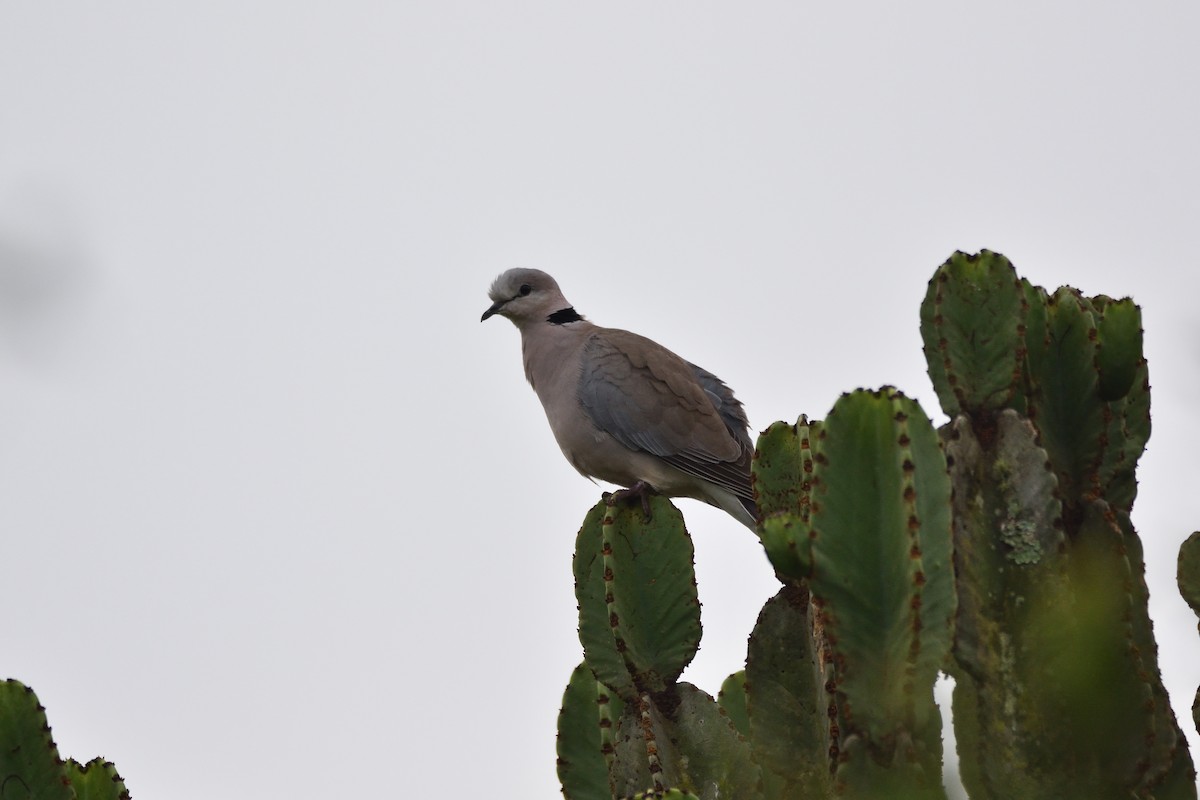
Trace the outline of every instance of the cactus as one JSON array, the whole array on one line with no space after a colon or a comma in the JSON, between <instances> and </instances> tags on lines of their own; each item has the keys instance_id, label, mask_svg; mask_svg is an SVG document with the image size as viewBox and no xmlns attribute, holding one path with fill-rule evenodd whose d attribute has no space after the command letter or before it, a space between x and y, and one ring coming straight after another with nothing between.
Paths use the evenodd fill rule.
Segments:
<instances>
[{"instance_id":1,"label":"cactus","mask_svg":"<svg viewBox=\"0 0 1200 800\"><path fill-rule=\"evenodd\" d=\"M1178 558L1177 581L1181 595L1196 614L1200 617L1200 531L1191 534L1181 546ZM1198 688L1192 708L1194 726L1200 732L1200 688Z\"/></svg>"},{"instance_id":2,"label":"cactus","mask_svg":"<svg viewBox=\"0 0 1200 800\"><path fill-rule=\"evenodd\" d=\"M585 662L574 669L563 698L563 703L558 720L557 774L563 787L571 787L569 796L581 800L600 800L611 797L611 789L608 773L613 751L612 732L615 720L620 718L624 704L620 699L610 694L596 679Z\"/></svg>"},{"instance_id":3,"label":"cactus","mask_svg":"<svg viewBox=\"0 0 1200 800\"><path fill-rule=\"evenodd\" d=\"M811 480L813 473L813 442L819 434L820 427L802 415L794 426L779 421L770 426L759 438L756 448L752 478L760 518L758 528L760 538L781 582L803 578L811 570L810 513Z\"/></svg>"},{"instance_id":4,"label":"cactus","mask_svg":"<svg viewBox=\"0 0 1200 800\"><path fill-rule=\"evenodd\" d=\"M71 785L75 792L77 800L129 800L130 796L113 764L101 758L96 758L82 765L73 759L67 759L66 768Z\"/></svg>"},{"instance_id":5,"label":"cactus","mask_svg":"<svg viewBox=\"0 0 1200 800\"><path fill-rule=\"evenodd\" d=\"M749 712L747 707L746 686L746 670L741 670L732 674L723 682L717 698L718 704L740 735L748 736L750 732Z\"/></svg>"},{"instance_id":6,"label":"cactus","mask_svg":"<svg viewBox=\"0 0 1200 800\"><path fill-rule=\"evenodd\" d=\"M671 686L698 649L700 637L700 608L695 585L692 545L678 510L663 498L651 500L652 516L647 522L630 508L610 507L602 500L589 514L577 537L575 567L576 589L580 612L580 636L586 660L599 680L628 703L635 703L644 692L660 692Z\"/></svg>"},{"instance_id":7,"label":"cactus","mask_svg":"<svg viewBox=\"0 0 1200 800\"><path fill-rule=\"evenodd\" d=\"M809 582L823 638L832 656L824 674L831 691L831 747L839 751L834 790L857 796L873 796L877 785L914 797L941 797L941 719L931 696L937 673L950 648L955 601L951 568L950 485L935 430L917 404L892 389L876 393L861 391L842 396L823 422L817 451L811 502L813 569ZM877 776L871 767L887 767Z\"/></svg>"},{"instance_id":8,"label":"cactus","mask_svg":"<svg viewBox=\"0 0 1200 800\"><path fill-rule=\"evenodd\" d=\"M954 708L964 782L972 797L1195 797L1190 757L1163 690L1149 621L1140 543L1128 517L1135 493L1134 469L1149 436L1149 392L1139 310L1129 299L1089 298L1066 286L1051 294L1019 278L1005 257L985 251L977 256L955 254L934 276L920 316L930 376L952 422L942 431L954 489L955 559L959 605L952 671L957 681ZM1004 389L998 388L1002 368L981 369L993 354L981 345L1000 328L1019 368ZM974 344L974 360L948 356ZM989 288L981 293L952 289L958 283Z\"/></svg>"},{"instance_id":9,"label":"cactus","mask_svg":"<svg viewBox=\"0 0 1200 800\"><path fill-rule=\"evenodd\" d=\"M977 259L960 252L953 254L930 282L921 310L921 330L929 372L943 410L952 417L969 410L979 415L998 411L1014 401L1021 372L1024 329L1021 311L1025 300L1010 264L1003 256L985 251Z\"/></svg>"},{"instance_id":10,"label":"cactus","mask_svg":"<svg viewBox=\"0 0 1200 800\"><path fill-rule=\"evenodd\" d=\"M559 771L566 797L902 798L945 798L941 783L941 718L931 691L939 670L954 676L953 714L962 780L973 798L1197 798L1191 757L1160 680L1139 538L1129 517L1136 494L1136 465L1150 435L1148 366L1142 352L1141 312L1131 300L1086 296L1066 286L1051 293L1021 278L1003 255L954 253L930 281L919 317L931 381L950 422L936 432L919 405L892 388L843 394L824 419L773 423L758 439L753 465L759 538L783 588L763 608L748 644L746 665L723 682L718 701L678 678L699 644L700 622L690 539L673 504L655 497L649 522L640 511L600 504L590 511L579 534L574 565L584 661L571 677L560 716ZM1194 534L1180 553L1179 588L1200 614L1200 534Z\"/></svg>"},{"instance_id":11,"label":"cactus","mask_svg":"<svg viewBox=\"0 0 1200 800\"><path fill-rule=\"evenodd\" d=\"M806 791L823 798L831 792L830 748L828 707L830 701L821 678L817 644L813 638L812 606L808 592L798 586L787 585L764 606L749 640L745 676L747 723L744 732L749 735L753 758L762 767L768 797L800 797Z\"/></svg>"},{"instance_id":12,"label":"cactus","mask_svg":"<svg viewBox=\"0 0 1200 800\"><path fill-rule=\"evenodd\" d=\"M964 783L974 796L1031 796L1042 785L1051 795L1064 789L1046 776L1032 775L1026 760L1037 761L1043 745L1027 739L1025 732L1054 696L1035 683L1025 692L1022 676L1030 652L1054 646L1053 624L1031 625L1030 616L1036 609L1058 610L1064 591L1063 536L1059 529L1060 505L1053 495L1057 482L1036 442L1033 427L1011 410L998 414L992 447L986 454L965 416L957 418L942 431L954 491L953 502L956 586L959 602L954 650L956 686L953 713ZM1029 759L1016 757L1027 744L1031 751ZM972 535L990 526L993 536ZM1062 773L1062 781L1069 786L1070 776ZM1054 777L1051 759L1047 771Z\"/></svg>"},{"instance_id":13,"label":"cactus","mask_svg":"<svg viewBox=\"0 0 1200 800\"><path fill-rule=\"evenodd\" d=\"M577 537L574 566L585 662L575 672L565 695L559 725L559 774L565 797L632 796L643 791L686 790L701 800L731 796L755 798L760 772L751 759L748 745L715 700L694 686L676 681L697 650L700 636L700 610L696 590L691 541L678 510L664 498L652 497L650 519L644 519L642 509L611 505L604 499L588 513ZM598 719L595 703L605 697Z\"/></svg>"},{"instance_id":14,"label":"cactus","mask_svg":"<svg viewBox=\"0 0 1200 800\"><path fill-rule=\"evenodd\" d=\"M44 709L31 689L12 679L0 683L0 796L38 798L42 800L127 800L130 796L112 763L97 758L83 765L73 760L63 761L53 740Z\"/></svg>"}]
</instances>

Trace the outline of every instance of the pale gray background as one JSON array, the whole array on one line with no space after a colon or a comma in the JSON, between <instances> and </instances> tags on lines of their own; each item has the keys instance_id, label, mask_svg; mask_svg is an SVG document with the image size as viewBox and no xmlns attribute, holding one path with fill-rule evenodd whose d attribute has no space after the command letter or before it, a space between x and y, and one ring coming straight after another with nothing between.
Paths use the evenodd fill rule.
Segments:
<instances>
[{"instance_id":1,"label":"pale gray background","mask_svg":"<svg viewBox=\"0 0 1200 800\"><path fill-rule=\"evenodd\" d=\"M1035 283L1134 297L1144 306L1155 420L1137 507L1166 679L1185 729L1200 670L1195 620L1173 587L1177 544L1200 523L1196 240L1200 201L1200 7L1193 3L841 3L583 2L63 3L2 1L0 7L0 520L3 537L1 671L37 688L64 755L114 758L138 798L438 796L554 797L554 721L562 687L579 657L570 569L575 529L600 490L573 473L559 453L521 373L516 331L502 318L479 324L491 278L510 265L545 267L592 320L648 334L726 379L746 403L755 429L802 413L823 417L841 390L895 383L941 421L920 353L917 309L931 271L954 250L1000 249ZM755 613L776 587L753 536L720 513L682 501L695 541L706 638L688 677L712 693L741 660Z\"/></svg>"}]
</instances>

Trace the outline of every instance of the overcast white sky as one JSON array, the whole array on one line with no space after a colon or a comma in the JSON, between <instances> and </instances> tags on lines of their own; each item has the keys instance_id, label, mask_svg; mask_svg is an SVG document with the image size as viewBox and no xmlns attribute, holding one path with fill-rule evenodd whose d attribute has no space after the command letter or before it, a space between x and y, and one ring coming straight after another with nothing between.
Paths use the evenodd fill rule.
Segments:
<instances>
[{"instance_id":1,"label":"overcast white sky","mask_svg":"<svg viewBox=\"0 0 1200 800\"><path fill-rule=\"evenodd\" d=\"M735 386L757 430L804 412L822 418L841 390L892 383L914 396L941 422L920 349L917 310L930 274L954 250L999 249L1033 282L1133 297L1143 306L1155 422L1133 519L1142 533L1165 677L1184 728L1200 674L1200 636L1173 583L1178 543L1200 524L1200 370L1196 233L1200 214L1200 7L1194 3L970 3L454 2L5 3L0 6L0 523L4 539L2 677L16 677L37 689L64 755L113 758L137 798L439 796L555 797L554 724L562 688L579 657L570 566L575 530L599 492L563 461L521 372L517 332L503 319L479 325L491 278L517 264L549 270L584 315L651 336ZM721 513L681 500L695 543L706 637L688 678L710 692L744 660L745 638L775 583L754 537Z\"/></svg>"}]
</instances>

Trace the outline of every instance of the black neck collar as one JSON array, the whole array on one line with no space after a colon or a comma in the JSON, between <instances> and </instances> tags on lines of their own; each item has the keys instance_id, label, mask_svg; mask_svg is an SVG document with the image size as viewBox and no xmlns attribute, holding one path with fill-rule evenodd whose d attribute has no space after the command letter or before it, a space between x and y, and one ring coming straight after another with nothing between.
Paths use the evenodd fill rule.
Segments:
<instances>
[{"instance_id":1,"label":"black neck collar","mask_svg":"<svg viewBox=\"0 0 1200 800\"><path fill-rule=\"evenodd\" d=\"M573 322L582 321L584 318L576 312L573 307L567 307L553 313L547 317L547 321L553 324L560 325Z\"/></svg>"}]
</instances>

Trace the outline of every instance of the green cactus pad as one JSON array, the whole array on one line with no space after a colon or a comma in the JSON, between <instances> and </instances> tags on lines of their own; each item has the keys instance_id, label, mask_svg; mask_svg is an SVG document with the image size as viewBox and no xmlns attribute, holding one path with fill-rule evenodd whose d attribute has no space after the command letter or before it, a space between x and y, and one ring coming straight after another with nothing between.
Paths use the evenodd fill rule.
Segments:
<instances>
[{"instance_id":1,"label":"green cactus pad","mask_svg":"<svg viewBox=\"0 0 1200 800\"><path fill-rule=\"evenodd\" d=\"M1048 313L1049 297L1045 289L1021 277L1020 283L1024 297L1025 321L1024 319L1026 367L1024 392L1028 395L1033 389L1031 382L1032 377L1046 374L1049 349Z\"/></svg>"},{"instance_id":2,"label":"green cactus pad","mask_svg":"<svg viewBox=\"0 0 1200 800\"><path fill-rule=\"evenodd\" d=\"M810 423L803 414L794 426L781 422L774 423L759 437L752 466L756 500L759 514L758 532L767 555L780 578L798 581L806 577L811 567L811 553L808 521L810 482L813 466L811 444L820 423Z\"/></svg>"},{"instance_id":3,"label":"green cactus pad","mask_svg":"<svg viewBox=\"0 0 1200 800\"><path fill-rule=\"evenodd\" d=\"M586 661L597 678L627 702L635 701L640 691L662 691L675 680L694 655L700 640L700 608L695 585L692 543L678 510L665 497L650 497L651 519L644 519L642 509L622 504L610 506L603 500L589 512L577 537L574 571L580 615L579 633Z\"/></svg>"},{"instance_id":4,"label":"green cactus pad","mask_svg":"<svg viewBox=\"0 0 1200 800\"><path fill-rule=\"evenodd\" d=\"M1117 301L1101 296L1090 300L1097 320L1097 344L1096 363L1099 396L1107 402L1107 427L1096 482L1109 505L1127 511L1131 509L1136 493L1135 468L1148 440L1150 432L1148 369L1142 350L1141 311L1129 298Z\"/></svg>"},{"instance_id":5,"label":"green cactus pad","mask_svg":"<svg viewBox=\"0 0 1200 800\"><path fill-rule=\"evenodd\" d=\"M1098 346L1096 365L1099 373L1099 390L1101 398L1107 401L1117 400L1125 396L1133 385L1137 370L1143 359L1143 337L1140 308L1129 298L1113 301L1102 298L1093 298L1093 305L1101 312L1097 326Z\"/></svg>"},{"instance_id":6,"label":"green cactus pad","mask_svg":"<svg viewBox=\"0 0 1200 800\"><path fill-rule=\"evenodd\" d=\"M942 785L940 770L931 771L923 767L921 758L911 758L884 765L876 759L869 744L859 736L850 736L845 743L843 752L834 776L834 794L851 800L946 800L946 794ZM920 745L907 739L902 731L898 749L903 752L920 749Z\"/></svg>"},{"instance_id":7,"label":"green cactus pad","mask_svg":"<svg viewBox=\"0 0 1200 800\"><path fill-rule=\"evenodd\" d=\"M1109 424L1108 441L1098 472L1098 482L1102 489L1102 496L1113 507L1130 512L1137 493L1136 466L1145 449L1151 433L1150 404L1150 390L1147 364L1144 358L1136 370L1132 386L1121 400L1110 403L1112 417Z\"/></svg>"},{"instance_id":8,"label":"green cactus pad","mask_svg":"<svg viewBox=\"0 0 1200 800\"><path fill-rule=\"evenodd\" d=\"M1181 545L1179 552L1177 564L1177 582L1180 593L1184 599L1196 614L1200 617L1200 531L1192 533Z\"/></svg>"},{"instance_id":9,"label":"green cactus pad","mask_svg":"<svg viewBox=\"0 0 1200 800\"><path fill-rule=\"evenodd\" d=\"M752 464L752 483L756 503L760 516L768 516L778 513L800 514L803 477L802 456L797 426L779 420L769 426L758 438Z\"/></svg>"},{"instance_id":10,"label":"green cactus pad","mask_svg":"<svg viewBox=\"0 0 1200 800\"><path fill-rule=\"evenodd\" d=\"M574 670L563 696L562 706L558 719L557 748L557 772L566 800L611 800L611 795L604 741L612 736L605 736L604 724L620 717L622 701L608 693L603 684L598 683L587 664L583 663Z\"/></svg>"},{"instance_id":11,"label":"green cactus pad","mask_svg":"<svg viewBox=\"0 0 1200 800\"><path fill-rule=\"evenodd\" d=\"M1196 800L1197 796L1196 772L1185 743L1177 749L1176 756L1167 770L1157 782L1147 787L1146 797L1152 797L1156 800Z\"/></svg>"},{"instance_id":12,"label":"green cactus pad","mask_svg":"<svg viewBox=\"0 0 1200 800\"><path fill-rule=\"evenodd\" d=\"M1097 370L1096 320L1087 301L1072 289L1063 286L1046 303L1047 335L1043 343L1029 342L1032 394L1029 399L1029 415L1038 429L1041 445L1047 452L1058 477L1060 491L1067 506L1073 508L1085 494L1099 491L1097 470L1102 461L1107 417L1112 413L1100 396ZM1074 524L1074 514L1068 520L1069 527Z\"/></svg>"},{"instance_id":13,"label":"green cactus pad","mask_svg":"<svg viewBox=\"0 0 1200 800\"><path fill-rule=\"evenodd\" d=\"M984 249L977 255L956 252L939 268L930 282L920 313L921 331L929 373L944 411L951 416L966 412L976 417L998 411L1012 402L1018 385L1024 355L1022 330L1024 295L1012 264L1002 255Z\"/></svg>"},{"instance_id":14,"label":"green cactus pad","mask_svg":"<svg viewBox=\"0 0 1200 800\"><path fill-rule=\"evenodd\" d=\"M823 423L813 484L812 504L813 556L812 590L838 675L839 711L845 733L863 731L877 745L894 736L897 726L913 729L941 723L931 697L934 679L950 648L955 602L951 560L950 485L936 433L918 405L891 388L878 392L858 391L841 397Z\"/></svg>"},{"instance_id":15,"label":"green cactus pad","mask_svg":"<svg viewBox=\"0 0 1200 800\"><path fill-rule=\"evenodd\" d=\"M646 791L662 791L678 783L678 777L671 769L680 759L667 732L667 721L649 693L643 693L632 703L627 703L619 720L610 775L615 797L625 797Z\"/></svg>"},{"instance_id":16,"label":"green cactus pad","mask_svg":"<svg viewBox=\"0 0 1200 800\"><path fill-rule=\"evenodd\" d=\"M718 704L738 732L743 736L749 736L749 720L747 707L746 686L746 674L744 669L730 675L723 682L717 698Z\"/></svg>"},{"instance_id":17,"label":"green cactus pad","mask_svg":"<svg viewBox=\"0 0 1200 800\"><path fill-rule=\"evenodd\" d=\"M607 503L602 500L588 512L577 536L573 565L576 597L579 610L579 638L584 650L585 659L596 678L625 700L634 699L638 695L633 680L614 638L607 605L604 571L602 523L608 511Z\"/></svg>"},{"instance_id":18,"label":"green cactus pad","mask_svg":"<svg viewBox=\"0 0 1200 800\"><path fill-rule=\"evenodd\" d=\"M1069 287L1061 287L1052 296L1026 281L1021 281L1026 301L1026 358L1025 387L1027 409L1059 478L1061 495L1067 507L1067 530L1073 530L1079 515L1076 507L1086 497L1100 496L1117 509L1130 510L1136 493L1134 470L1150 434L1149 393L1146 364L1142 354L1141 314L1130 299L1115 301L1103 296L1088 299Z\"/></svg>"},{"instance_id":19,"label":"green cactus pad","mask_svg":"<svg viewBox=\"0 0 1200 800\"><path fill-rule=\"evenodd\" d=\"M764 780L771 776L778 778L774 796L784 797L801 796L805 790L819 797L829 789L830 758L829 717L827 713L831 700L825 693L825 681L820 674L809 613L810 607L807 592L796 586L786 586L762 608L748 646L746 677L751 746L755 761L764 769Z\"/></svg>"},{"instance_id":20,"label":"green cactus pad","mask_svg":"<svg viewBox=\"0 0 1200 800\"><path fill-rule=\"evenodd\" d=\"M96 758L83 765L73 759L66 761L66 770L77 800L129 800L130 796L121 777L112 763L100 758Z\"/></svg>"},{"instance_id":21,"label":"green cactus pad","mask_svg":"<svg viewBox=\"0 0 1200 800\"><path fill-rule=\"evenodd\" d=\"M1192 533L1181 545L1177 564L1177 585L1182 596L1195 613L1200 617L1200 531ZM1193 722L1196 729L1200 732L1200 689L1198 689L1192 706Z\"/></svg>"},{"instance_id":22,"label":"green cactus pad","mask_svg":"<svg viewBox=\"0 0 1200 800\"><path fill-rule=\"evenodd\" d=\"M639 691L661 692L672 684L695 655L701 636L700 611L693 564L693 546L680 513L665 497L651 497L651 520L644 519L642 508L623 505L609 507L601 525L605 591L612 636Z\"/></svg>"},{"instance_id":23,"label":"green cactus pad","mask_svg":"<svg viewBox=\"0 0 1200 800\"><path fill-rule=\"evenodd\" d=\"M678 688L679 705L672 713L673 728L672 738L684 759L679 766L681 786L701 798L756 797L760 774L751 757L749 745L728 719L720 714L718 706L711 696L689 684L683 682Z\"/></svg>"},{"instance_id":24,"label":"green cactus pad","mask_svg":"<svg viewBox=\"0 0 1200 800\"><path fill-rule=\"evenodd\" d=\"M1149 590L1146 582L1142 543L1127 512L1117 510L1113 514L1121 535L1122 546L1131 571L1130 592L1130 628L1133 654L1140 663L1140 677L1149 685L1153 700L1151 727L1153 731L1152 740L1147 742L1149 750L1148 760L1137 788L1139 792L1154 794L1155 788L1179 771L1179 762L1184 762L1187 769L1192 769L1192 760L1186 745L1186 741L1173 712L1162 681L1158 658L1158 650L1149 613Z\"/></svg>"},{"instance_id":25,"label":"green cactus pad","mask_svg":"<svg viewBox=\"0 0 1200 800\"><path fill-rule=\"evenodd\" d=\"M1094 758L1095 782L1100 786L1119 786L1133 789L1144 782L1152 754L1150 745L1154 740L1154 716L1143 712L1154 707L1148 671L1134 640L1131 590L1134 586L1125 538L1114 515L1103 501L1089 501L1083 505L1081 522L1070 552L1069 570L1075 602L1069 652L1061 653L1055 664L1062 679L1058 687L1071 727L1076 731L1074 746L1084 758Z\"/></svg>"},{"instance_id":26,"label":"green cactus pad","mask_svg":"<svg viewBox=\"0 0 1200 800\"><path fill-rule=\"evenodd\" d=\"M75 795L72 791L65 767L52 738L44 711L33 691L19 682L11 679L0 683L0 748L0 785L4 798L36 798L40 800L74 800Z\"/></svg>"},{"instance_id":27,"label":"green cactus pad","mask_svg":"<svg viewBox=\"0 0 1200 800\"><path fill-rule=\"evenodd\" d=\"M685 682L677 684L668 692L655 696L643 695L637 707L627 705L621 720L613 778L617 796L631 795L651 786L690 792L700 800L717 800L721 798L758 799L759 770L751 759L749 745L739 734L711 696ZM654 752L659 767L657 771L651 767L647 752Z\"/></svg>"},{"instance_id":28,"label":"green cactus pad","mask_svg":"<svg viewBox=\"0 0 1200 800\"><path fill-rule=\"evenodd\" d=\"M780 512L761 520L758 525L758 532L765 551L778 577L782 580L801 581L811 573L811 558L810 527L795 515Z\"/></svg>"}]
</instances>

